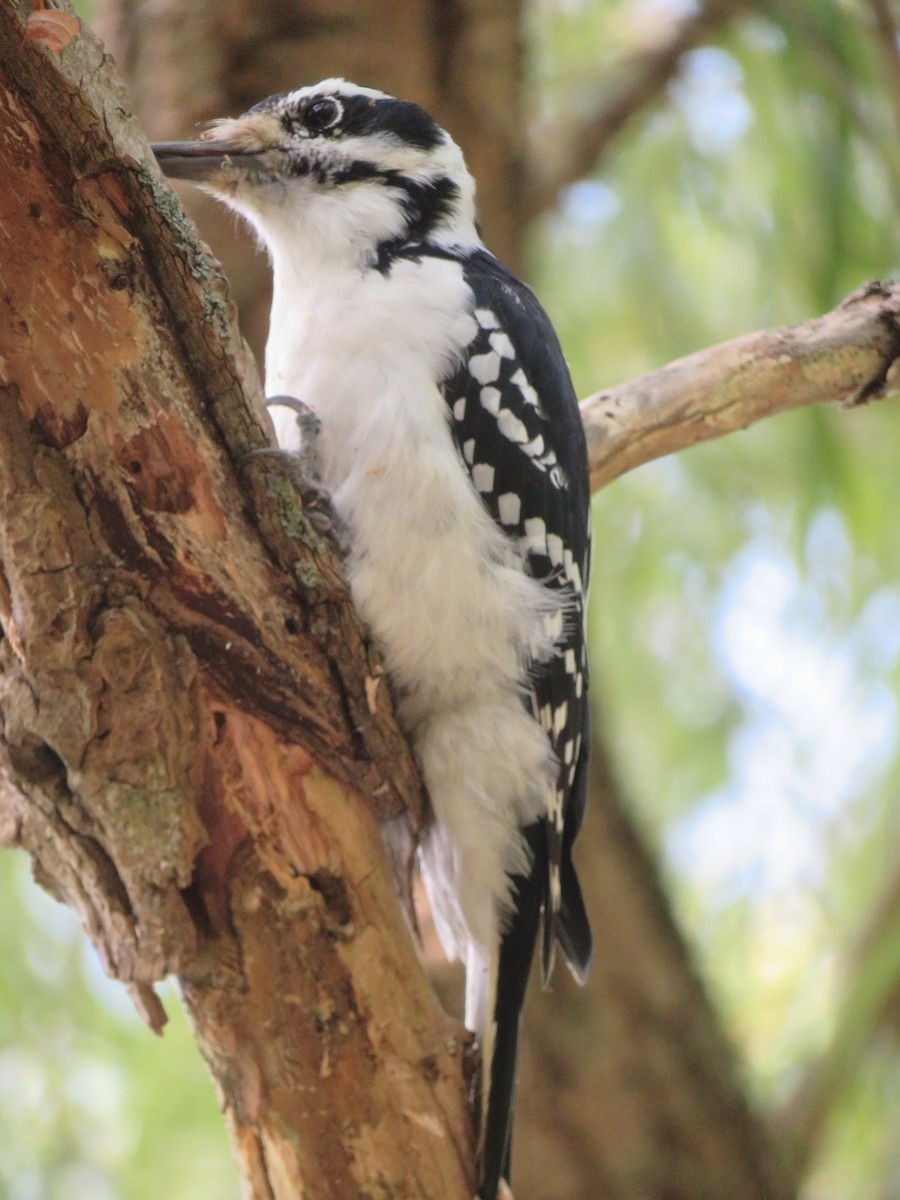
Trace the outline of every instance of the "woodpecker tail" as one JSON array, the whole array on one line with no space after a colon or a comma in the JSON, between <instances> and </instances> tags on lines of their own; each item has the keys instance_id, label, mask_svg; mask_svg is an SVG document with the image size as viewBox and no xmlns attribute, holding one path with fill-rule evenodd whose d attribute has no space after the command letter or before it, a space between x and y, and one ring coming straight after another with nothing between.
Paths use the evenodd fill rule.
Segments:
<instances>
[{"instance_id":1,"label":"woodpecker tail","mask_svg":"<svg viewBox=\"0 0 900 1200\"><path fill-rule=\"evenodd\" d=\"M580 886L572 860L572 847L580 829L588 797L589 775L590 715L585 705L581 750L569 795L565 821L561 836L551 821L546 822L548 869L548 896L544 907L541 961L542 985L547 988L552 973L556 946L560 947L569 968L579 985L585 983L593 957L593 940ZM554 873L558 884L554 887Z\"/></svg>"},{"instance_id":2,"label":"woodpecker tail","mask_svg":"<svg viewBox=\"0 0 900 1200\"><path fill-rule=\"evenodd\" d=\"M491 951L487 962L470 953L467 975L466 1023L480 1034L482 1061L479 1082L480 1094L479 1101L480 1122L477 1159L479 1168L479 1200L496 1200L501 1179L509 1180L509 1174L521 1014L542 908L543 890L536 881L546 869L545 858L538 852L534 857L529 877L516 877L512 916ZM542 833L541 824L526 831L538 844Z\"/></svg>"},{"instance_id":3,"label":"woodpecker tail","mask_svg":"<svg viewBox=\"0 0 900 1200\"><path fill-rule=\"evenodd\" d=\"M539 927L543 923L541 967L545 987L552 969L553 947L558 944L577 982L584 983L594 954L591 931L571 856L572 845L583 815L587 788L587 747L585 743L573 785L568 819L561 841L554 844L548 822L541 821L522 831L532 853L529 875L514 878L513 912L487 957L478 949L470 950L467 965L466 1025L477 1032L481 1042L480 1101L476 1106L480 1119L477 1160L479 1167L479 1200L496 1200L501 1180L509 1180L521 1014ZM551 872L555 863L559 872L558 905L553 906Z\"/></svg>"}]
</instances>

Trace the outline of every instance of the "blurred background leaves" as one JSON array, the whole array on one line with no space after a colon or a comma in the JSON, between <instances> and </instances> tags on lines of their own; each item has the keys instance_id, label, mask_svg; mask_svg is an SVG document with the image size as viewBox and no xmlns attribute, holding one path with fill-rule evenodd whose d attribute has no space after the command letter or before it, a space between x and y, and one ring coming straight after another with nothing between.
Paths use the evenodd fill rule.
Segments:
<instances>
[{"instance_id":1,"label":"blurred background leaves","mask_svg":"<svg viewBox=\"0 0 900 1200\"><path fill-rule=\"evenodd\" d=\"M208 1077L171 984L161 990L170 1019L162 1039L155 1039L137 1017L122 985L108 981L74 914L51 899L31 881L25 853L4 852L0 857L0 1192L11 1200L153 1200L163 1195L175 1200L221 1200L239 1195L227 1137Z\"/></svg>"}]
</instances>

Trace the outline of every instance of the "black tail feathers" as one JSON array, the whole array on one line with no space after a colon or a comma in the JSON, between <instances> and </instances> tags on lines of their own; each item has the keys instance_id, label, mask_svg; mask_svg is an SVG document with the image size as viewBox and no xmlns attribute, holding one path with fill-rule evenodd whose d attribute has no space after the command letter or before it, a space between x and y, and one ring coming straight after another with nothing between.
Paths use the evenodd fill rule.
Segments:
<instances>
[{"instance_id":1,"label":"black tail feathers","mask_svg":"<svg viewBox=\"0 0 900 1200\"><path fill-rule=\"evenodd\" d=\"M542 973L545 979L557 942L576 980L584 983L594 954L592 937L579 883L570 856L571 844L564 844L560 869L560 906L554 914L550 901L547 845L544 821L524 831L534 854L529 876L517 878L513 918L501 937L493 1002L487 1018L492 1025L483 1038L482 1088L488 1088L480 1106L482 1116L479 1200L496 1200L501 1179L509 1181L516 1080L522 1008L540 922L543 914Z\"/></svg>"}]
</instances>

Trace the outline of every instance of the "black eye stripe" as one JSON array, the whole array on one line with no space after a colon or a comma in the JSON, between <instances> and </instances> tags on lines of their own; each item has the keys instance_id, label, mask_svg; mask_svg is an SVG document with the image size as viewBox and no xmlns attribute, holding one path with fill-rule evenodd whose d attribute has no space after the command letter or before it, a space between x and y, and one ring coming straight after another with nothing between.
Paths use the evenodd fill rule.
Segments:
<instances>
[{"instance_id":1,"label":"black eye stripe","mask_svg":"<svg viewBox=\"0 0 900 1200\"><path fill-rule=\"evenodd\" d=\"M376 98L359 95L351 95L342 98L343 110L341 121L342 132L348 136L366 136L385 134L410 147L427 152L437 148L446 136L430 116L416 104L390 97Z\"/></svg>"}]
</instances>

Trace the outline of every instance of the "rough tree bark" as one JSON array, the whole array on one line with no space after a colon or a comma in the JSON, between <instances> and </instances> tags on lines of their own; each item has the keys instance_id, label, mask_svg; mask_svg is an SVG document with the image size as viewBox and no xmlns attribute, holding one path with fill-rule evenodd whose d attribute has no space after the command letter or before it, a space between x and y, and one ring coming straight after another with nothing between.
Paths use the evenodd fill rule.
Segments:
<instances>
[{"instance_id":1,"label":"rough tree bark","mask_svg":"<svg viewBox=\"0 0 900 1200\"><path fill-rule=\"evenodd\" d=\"M229 1121L248 1196L357 1195L456 1197L470 1189L460 1030L436 1007L404 929L373 815L401 834L420 805L415 767L395 727L380 668L357 627L332 553L304 516L289 477L271 464L236 470L232 458L267 439L253 406L256 387L216 271L146 162L147 153L94 43L80 36L58 58L23 39L24 4L0 5L2 156L17 186L0 197L0 227L10 232L0 262L7 319L1 331L0 482L2 791L0 831L32 853L41 882L77 909L111 973L123 979L152 1027L163 1020L151 983L176 972ZM588 852L602 963L594 980L609 1020L602 1033L576 1022L580 1070L562 1070L557 1086L569 1119L545 1138L592 1149L572 1170L519 1195L563 1196L782 1197L790 1193L735 1081L734 1066L644 857L604 780L599 824ZM861 297L871 337L850 370L839 337L832 357L805 353L820 327L774 332L754 356L732 343L690 366L674 364L660 393L652 378L591 403L590 411L634 414L627 433L605 442L605 479L654 455L755 420L779 404L740 405L787 360L785 378L809 382L804 402L883 389L896 353L896 289ZM727 418L688 394L699 367L728 362ZM527 1074L539 1060L563 1062L536 1022L523 1095L534 1108Z\"/></svg>"},{"instance_id":2,"label":"rough tree bark","mask_svg":"<svg viewBox=\"0 0 900 1200\"><path fill-rule=\"evenodd\" d=\"M149 154L97 42L80 35L57 57L23 35L27 5L0 5L3 171L17 186L2 189L3 289L0 503L3 836L31 852L39 881L78 912L110 973L124 980L152 1028L164 1020L151 983L175 972L229 1123L247 1196L257 1197L471 1197L471 1157L461 1061L463 1032L443 1014L428 987L402 920L375 815L406 825L420 804L416 769L392 719L389 695L354 617L335 561L297 502L289 477L265 459L240 474L230 459L268 439L251 403L259 394L217 271L148 165Z\"/></svg>"}]
</instances>

